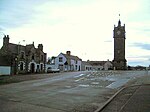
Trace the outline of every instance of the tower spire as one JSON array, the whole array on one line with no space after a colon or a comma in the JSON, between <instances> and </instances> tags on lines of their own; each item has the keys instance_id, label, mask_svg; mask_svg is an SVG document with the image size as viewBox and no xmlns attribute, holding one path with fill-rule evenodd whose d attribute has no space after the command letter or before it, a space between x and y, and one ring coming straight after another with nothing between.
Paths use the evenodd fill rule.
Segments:
<instances>
[{"instance_id":1,"label":"tower spire","mask_svg":"<svg viewBox=\"0 0 150 112\"><path fill-rule=\"evenodd\" d=\"M120 15L119 13L119 17L118 26L121 26Z\"/></svg>"}]
</instances>

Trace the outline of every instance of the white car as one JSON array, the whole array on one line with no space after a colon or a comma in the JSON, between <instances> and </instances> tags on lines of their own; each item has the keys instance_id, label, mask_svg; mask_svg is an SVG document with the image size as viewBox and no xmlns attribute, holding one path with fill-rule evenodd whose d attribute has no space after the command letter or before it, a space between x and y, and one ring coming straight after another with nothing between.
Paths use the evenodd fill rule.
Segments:
<instances>
[{"instance_id":1,"label":"white car","mask_svg":"<svg viewBox=\"0 0 150 112\"><path fill-rule=\"evenodd\" d=\"M48 67L47 69L47 73L59 73L60 71L60 69Z\"/></svg>"}]
</instances>

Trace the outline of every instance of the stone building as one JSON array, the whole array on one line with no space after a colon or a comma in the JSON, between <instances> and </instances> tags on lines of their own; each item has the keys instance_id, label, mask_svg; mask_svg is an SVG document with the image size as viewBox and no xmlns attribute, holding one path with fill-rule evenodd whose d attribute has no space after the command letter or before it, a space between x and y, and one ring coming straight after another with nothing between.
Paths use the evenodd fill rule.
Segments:
<instances>
[{"instance_id":1,"label":"stone building","mask_svg":"<svg viewBox=\"0 0 150 112\"><path fill-rule=\"evenodd\" d=\"M35 48L34 43L32 44L26 45L26 46L18 44L9 43L9 35L5 35L3 39L3 45L1 49L0 50L0 55L10 57L6 60L10 60L9 63L11 67L11 74L29 73L40 73L45 72L46 60L46 56L47 54L43 52L43 45L41 44L38 45L38 48Z\"/></svg>"},{"instance_id":2,"label":"stone building","mask_svg":"<svg viewBox=\"0 0 150 112\"><path fill-rule=\"evenodd\" d=\"M114 32L113 30L114 34L113 36L114 40L114 59L113 61L114 69L119 70L125 70L126 68L126 62L127 62L125 58L125 38L126 40L125 36L125 32L126 34L125 29L125 23L124 26L121 26L121 22L119 19L118 24L118 26L114 26Z\"/></svg>"}]
</instances>

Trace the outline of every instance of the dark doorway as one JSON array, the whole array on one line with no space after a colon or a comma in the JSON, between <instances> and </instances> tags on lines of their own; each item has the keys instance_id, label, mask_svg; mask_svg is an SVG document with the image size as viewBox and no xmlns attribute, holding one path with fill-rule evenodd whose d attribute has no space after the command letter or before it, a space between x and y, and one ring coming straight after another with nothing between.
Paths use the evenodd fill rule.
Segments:
<instances>
[{"instance_id":1,"label":"dark doorway","mask_svg":"<svg viewBox=\"0 0 150 112\"><path fill-rule=\"evenodd\" d=\"M22 61L20 64L20 71L23 71L23 67L24 65Z\"/></svg>"},{"instance_id":2,"label":"dark doorway","mask_svg":"<svg viewBox=\"0 0 150 112\"><path fill-rule=\"evenodd\" d=\"M79 65L79 70L77 71L80 71L80 67Z\"/></svg>"},{"instance_id":3,"label":"dark doorway","mask_svg":"<svg viewBox=\"0 0 150 112\"><path fill-rule=\"evenodd\" d=\"M31 63L31 73L34 73L35 71L35 64L33 63Z\"/></svg>"}]
</instances>

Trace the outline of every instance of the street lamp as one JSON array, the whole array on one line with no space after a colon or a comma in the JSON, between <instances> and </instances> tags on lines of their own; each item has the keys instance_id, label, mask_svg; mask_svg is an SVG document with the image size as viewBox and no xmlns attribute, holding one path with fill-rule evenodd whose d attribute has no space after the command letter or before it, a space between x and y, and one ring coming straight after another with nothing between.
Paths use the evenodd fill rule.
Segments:
<instances>
[{"instance_id":1,"label":"street lamp","mask_svg":"<svg viewBox=\"0 0 150 112\"><path fill-rule=\"evenodd\" d=\"M19 58L15 57L15 74L18 74L18 59Z\"/></svg>"}]
</instances>

